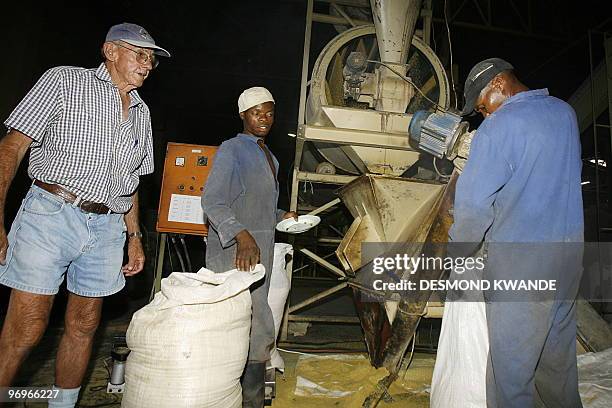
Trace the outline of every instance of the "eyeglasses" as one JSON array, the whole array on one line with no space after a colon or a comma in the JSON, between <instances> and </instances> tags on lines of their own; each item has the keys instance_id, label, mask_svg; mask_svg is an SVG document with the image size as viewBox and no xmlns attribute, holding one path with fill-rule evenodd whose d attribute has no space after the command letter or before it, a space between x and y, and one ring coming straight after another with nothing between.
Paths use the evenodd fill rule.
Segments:
<instances>
[{"instance_id":1,"label":"eyeglasses","mask_svg":"<svg viewBox=\"0 0 612 408\"><path fill-rule=\"evenodd\" d=\"M137 54L136 59L138 63L142 64L146 64L150 61L153 69L154 69L158 66L159 62L155 56L154 54L149 54L141 50L135 50L131 48L125 46L117 42L114 43L114 44L123 48L131 51Z\"/></svg>"}]
</instances>

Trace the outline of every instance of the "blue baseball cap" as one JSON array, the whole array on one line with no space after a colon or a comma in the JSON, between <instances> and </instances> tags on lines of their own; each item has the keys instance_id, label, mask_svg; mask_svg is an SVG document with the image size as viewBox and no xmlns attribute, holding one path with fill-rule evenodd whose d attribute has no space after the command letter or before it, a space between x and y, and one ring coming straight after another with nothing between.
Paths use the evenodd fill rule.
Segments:
<instances>
[{"instance_id":1,"label":"blue baseball cap","mask_svg":"<svg viewBox=\"0 0 612 408\"><path fill-rule=\"evenodd\" d=\"M120 23L122 24L115 25L110 28L106 36L105 42L116 41L122 41L138 47L152 49L155 54L160 56L169 57L171 56L169 52L163 48L156 45L154 40L150 34L142 27L138 25L130 23Z\"/></svg>"}]
</instances>

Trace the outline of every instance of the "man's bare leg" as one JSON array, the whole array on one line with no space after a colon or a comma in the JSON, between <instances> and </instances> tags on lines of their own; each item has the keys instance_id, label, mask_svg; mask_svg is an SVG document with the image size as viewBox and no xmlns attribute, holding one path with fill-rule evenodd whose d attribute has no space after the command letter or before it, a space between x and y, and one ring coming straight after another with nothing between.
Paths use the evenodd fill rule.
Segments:
<instances>
[{"instance_id":1,"label":"man's bare leg","mask_svg":"<svg viewBox=\"0 0 612 408\"><path fill-rule=\"evenodd\" d=\"M55 295L40 295L12 289L7 313L0 337L0 386L7 387L11 385L21 365L32 349L41 339L48 324L50 312Z\"/></svg>"},{"instance_id":2,"label":"man's bare leg","mask_svg":"<svg viewBox=\"0 0 612 408\"><path fill-rule=\"evenodd\" d=\"M56 363L56 375L55 384L59 387L65 389L72 389L80 386L87 368L91 353L95 334L100 321L103 298L97 298L85 297L70 293L65 318L65 329L58 348Z\"/></svg>"}]
</instances>

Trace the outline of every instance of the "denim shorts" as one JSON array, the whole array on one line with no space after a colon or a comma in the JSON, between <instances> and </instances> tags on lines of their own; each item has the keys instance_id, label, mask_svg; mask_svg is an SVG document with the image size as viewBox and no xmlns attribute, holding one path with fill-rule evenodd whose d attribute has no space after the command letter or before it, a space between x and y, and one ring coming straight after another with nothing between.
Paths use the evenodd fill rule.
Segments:
<instances>
[{"instance_id":1,"label":"denim shorts","mask_svg":"<svg viewBox=\"0 0 612 408\"><path fill-rule=\"evenodd\" d=\"M123 214L100 214L87 213L65 202L60 198L36 186L32 186L22 203L8 235L9 245L4 266L0 264L0 284L16 289L36 294L55 295L67 274L67 289L74 294L89 297L101 297L113 294L121 290L125 284L125 279L121 270L126 232Z\"/></svg>"}]
</instances>

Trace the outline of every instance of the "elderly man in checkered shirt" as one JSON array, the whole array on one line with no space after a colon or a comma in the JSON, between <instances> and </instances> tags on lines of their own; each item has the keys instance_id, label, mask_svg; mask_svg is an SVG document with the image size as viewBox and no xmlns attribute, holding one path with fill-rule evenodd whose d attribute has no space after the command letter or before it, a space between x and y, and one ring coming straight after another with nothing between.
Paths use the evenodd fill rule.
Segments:
<instances>
[{"instance_id":1,"label":"elderly man in checkered shirt","mask_svg":"<svg viewBox=\"0 0 612 408\"><path fill-rule=\"evenodd\" d=\"M0 337L0 386L10 386L21 364L45 332L54 296L66 276L69 295L65 319L65 329L57 353L55 386L60 389L63 401L52 403L48 406L74 407L91 352L94 334L99 323L103 297L119 292L125 284L125 276L135 275L143 269L144 257L138 218L138 192L139 176L153 172L153 143L149 109L136 91L157 65L157 56L170 57L169 53L157 45L145 29L135 24L123 23L110 28L102 48L104 62L96 69L57 67L46 71L5 122L9 132L0 142L0 284L12 288L8 311ZM4 205L8 188L28 148L30 148L29 174L33 181L7 236L4 226ZM128 263L122 267L123 251L126 235L128 240Z\"/></svg>"}]
</instances>

